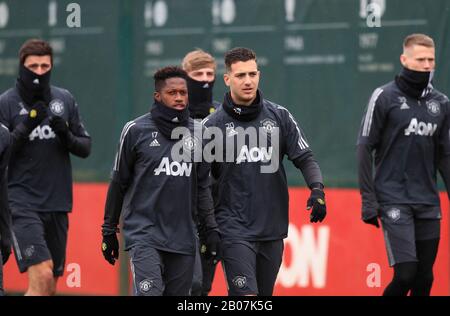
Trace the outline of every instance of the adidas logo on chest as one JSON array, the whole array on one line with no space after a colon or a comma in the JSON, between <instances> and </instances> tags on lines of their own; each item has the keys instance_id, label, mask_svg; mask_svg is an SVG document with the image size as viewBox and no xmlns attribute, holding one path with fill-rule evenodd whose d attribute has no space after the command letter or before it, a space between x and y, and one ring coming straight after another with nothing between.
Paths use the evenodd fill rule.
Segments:
<instances>
[{"instance_id":1,"label":"adidas logo on chest","mask_svg":"<svg viewBox=\"0 0 450 316\"><path fill-rule=\"evenodd\" d=\"M150 144L149 146L152 147L156 147L160 146L160 144L157 139L154 139Z\"/></svg>"}]
</instances>

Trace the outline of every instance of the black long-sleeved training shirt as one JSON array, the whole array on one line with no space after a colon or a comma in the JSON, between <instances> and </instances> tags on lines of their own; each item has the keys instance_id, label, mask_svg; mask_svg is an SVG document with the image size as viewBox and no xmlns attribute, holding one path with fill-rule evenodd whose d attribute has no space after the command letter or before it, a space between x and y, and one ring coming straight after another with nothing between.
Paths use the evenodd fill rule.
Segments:
<instances>
[{"instance_id":1,"label":"black long-sleeved training shirt","mask_svg":"<svg viewBox=\"0 0 450 316\"><path fill-rule=\"evenodd\" d=\"M44 212L49 211L61 211L66 212L72 210L72 171L69 153L85 158L90 154L91 139L84 126L80 117L77 103L68 90L52 86L51 91L52 100L48 105L48 118L44 119L32 132L28 134L22 122L29 113L30 106L24 103L19 94L17 88L12 88L3 93L0 97L0 123L4 124L9 130L11 135L11 153L8 176L9 202L11 209L17 209ZM58 115L68 123L69 131L67 139L63 140L56 135L49 125L49 117Z\"/></svg>"},{"instance_id":2,"label":"black long-sleeved training shirt","mask_svg":"<svg viewBox=\"0 0 450 316\"><path fill-rule=\"evenodd\" d=\"M434 89L429 90L426 95L418 99L409 96L400 90L396 83L393 81L383 86L375 89L369 101L358 136L358 167L360 189L363 202L363 220L377 215L376 209L379 205L398 204L411 204L440 205L436 181L438 167L442 166L441 170L449 170L445 166L445 162L450 154L450 115L449 100L445 95ZM450 175L448 171L441 173L446 183L450 183ZM375 177L372 173L372 153L374 153L375 169Z\"/></svg>"},{"instance_id":3,"label":"black long-sleeved training shirt","mask_svg":"<svg viewBox=\"0 0 450 316\"><path fill-rule=\"evenodd\" d=\"M213 212L213 203L210 190L209 164L194 158L193 154L200 153L203 146L201 136L203 125L189 118L189 126L181 141L169 139L160 133L152 118L151 112L127 123L123 128L115 161L105 209L105 220L103 226L103 234L115 233L121 213L123 218L123 231L126 250L137 244L145 244L164 251L191 255L195 254L195 226L193 218L193 214L197 213L200 220L208 230L217 228ZM181 157L174 157L173 152L182 147L185 155ZM197 138L195 130L199 133Z\"/></svg>"},{"instance_id":4,"label":"black long-sleeved training shirt","mask_svg":"<svg viewBox=\"0 0 450 316\"><path fill-rule=\"evenodd\" d=\"M286 155L302 171L308 186L316 183L323 183L321 172L303 132L291 113L284 107L259 97L261 111L255 119L248 121L244 121L234 118L227 113L222 106L204 120L205 125L214 140L216 147L214 152L215 160L212 164L212 174L217 180L216 218L223 239L257 241L284 239L287 235L288 229L288 185L284 168L282 162ZM230 102L230 98L225 97L225 102ZM214 134L221 134L221 137L213 137Z\"/></svg>"}]
</instances>

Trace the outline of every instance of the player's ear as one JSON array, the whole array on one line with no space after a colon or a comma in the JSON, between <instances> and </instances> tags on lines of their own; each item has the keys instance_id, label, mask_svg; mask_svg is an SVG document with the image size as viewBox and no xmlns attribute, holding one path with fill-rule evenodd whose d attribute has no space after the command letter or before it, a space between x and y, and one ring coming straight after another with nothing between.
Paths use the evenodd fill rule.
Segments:
<instances>
[{"instance_id":1,"label":"player's ear","mask_svg":"<svg viewBox=\"0 0 450 316\"><path fill-rule=\"evenodd\" d=\"M161 102L161 96L160 92L156 92L158 91L154 92L154 99L159 102Z\"/></svg>"},{"instance_id":2,"label":"player's ear","mask_svg":"<svg viewBox=\"0 0 450 316\"><path fill-rule=\"evenodd\" d=\"M407 57L405 54L401 54L400 57L400 61L403 66L406 67L406 63Z\"/></svg>"},{"instance_id":3,"label":"player's ear","mask_svg":"<svg viewBox=\"0 0 450 316\"><path fill-rule=\"evenodd\" d=\"M227 72L225 73L224 73L223 77L225 85L229 87L230 85L230 76Z\"/></svg>"}]
</instances>

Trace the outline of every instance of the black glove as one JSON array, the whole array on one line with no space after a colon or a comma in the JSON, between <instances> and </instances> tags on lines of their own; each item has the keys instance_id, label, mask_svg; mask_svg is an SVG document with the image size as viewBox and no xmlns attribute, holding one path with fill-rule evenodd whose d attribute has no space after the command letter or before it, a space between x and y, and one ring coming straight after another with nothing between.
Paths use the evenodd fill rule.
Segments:
<instances>
[{"instance_id":1,"label":"black glove","mask_svg":"<svg viewBox=\"0 0 450 316\"><path fill-rule=\"evenodd\" d=\"M30 110L27 116L23 122L23 123L26 127L29 133L31 133L48 115L47 111L47 107L44 102L40 101L38 101Z\"/></svg>"},{"instance_id":2,"label":"black glove","mask_svg":"<svg viewBox=\"0 0 450 316\"><path fill-rule=\"evenodd\" d=\"M116 235L115 233L113 234L103 235L102 248L103 255L106 261L107 261L112 265L114 265L119 256L119 243Z\"/></svg>"},{"instance_id":3,"label":"black glove","mask_svg":"<svg viewBox=\"0 0 450 316\"><path fill-rule=\"evenodd\" d=\"M49 124L52 129L55 133L61 137L66 137L69 131L68 125L64 119L62 117L58 116L52 116L49 121Z\"/></svg>"},{"instance_id":4,"label":"black glove","mask_svg":"<svg viewBox=\"0 0 450 316\"><path fill-rule=\"evenodd\" d=\"M362 219L364 223L368 224L373 225L378 228L380 227L378 220L378 216L380 207L376 199L373 195L372 195L367 194L362 196Z\"/></svg>"},{"instance_id":5,"label":"black glove","mask_svg":"<svg viewBox=\"0 0 450 316\"><path fill-rule=\"evenodd\" d=\"M206 259L213 259L214 263L218 263L217 262L220 258L219 253L219 249L221 240L220 235L216 230L210 230L206 232L206 234L205 239L201 246L200 250L202 254L204 254Z\"/></svg>"},{"instance_id":6,"label":"black glove","mask_svg":"<svg viewBox=\"0 0 450 316\"><path fill-rule=\"evenodd\" d=\"M11 243L9 239L7 238L3 238L3 235L2 238L0 241L0 249L3 261L3 265L5 265L8 260L11 253Z\"/></svg>"},{"instance_id":7,"label":"black glove","mask_svg":"<svg viewBox=\"0 0 450 316\"><path fill-rule=\"evenodd\" d=\"M364 223L368 224L373 225L377 228L381 227L380 226L379 224L378 217L376 216L374 217L372 217L367 219L363 219Z\"/></svg>"},{"instance_id":8,"label":"black glove","mask_svg":"<svg viewBox=\"0 0 450 316\"><path fill-rule=\"evenodd\" d=\"M323 190L314 188L311 192L310 196L307 202L307 210L313 209L312 210L310 216L310 222L314 223L319 221L319 223L323 221L326 215L326 213L325 194Z\"/></svg>"}]
</instances>

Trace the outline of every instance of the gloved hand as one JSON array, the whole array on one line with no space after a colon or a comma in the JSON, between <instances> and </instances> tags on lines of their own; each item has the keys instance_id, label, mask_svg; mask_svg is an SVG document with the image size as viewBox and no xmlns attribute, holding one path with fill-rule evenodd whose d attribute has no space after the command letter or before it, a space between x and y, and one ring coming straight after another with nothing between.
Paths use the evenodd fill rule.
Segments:
<instances>
[{"instance_id":1,"label":"gloved hand","mask_svg":"<svg viewBox=\"0 0 450 316\"><path fill-rule=\"evenodd\" d=\"M119 256L119 243L116 234L114 233L115 234L111 234L103 235L102 248L103 255L106 261L107 261L112 265L114 265Z\"/></svg>"},{"instance_id":2,"label":"gloved hand","mask_svg":"<svg viewBox=\"0 0 450 316\"><path fill-rule=\"evenodd\" d=\"M323 190L318 188L313 188L311 192L310 196L307 202L307 210L313 209L312 210L310 216L310 222L314 223L319 221L319 223L323 221L326 215L326 213L325 194Z\"/></svg>"},{"instance_id":3,"label":"gloved hand","mask_svg":"<svg viewBox=\"0 0 450 316\"><path fill-rule=\"evenodd\" d=\"M216 230L210 230L206 232L206 234L205 239L201 246L200 250L202 254L204 254L207 259L213 259L214 263L218 262L220 258L219 253L219 249L221 240L220 235Z\"/></svg>"},{"instance_id":4,"label":"gloved hand","mask_svg":"<svg viewBox=\"0 0 450 316\"><path fill-rule=\"evenodd\" d=\"M67 123L62 117L58 116L52 116L49 121L49 124L52 129L58 136L62 137L66 137L69 131L68 125Z\"/></svg>"},{"instance_id":5,"label":"gloved hand","mask_svg":"<svg viewBox=\"0 0 450 316\"><path fill-rule=\"evenodd\" d=\"M364 223L368 224L373 225L377 228L381 227L380 226L379 224L378 217L376 216L374 217L372 217L367 219L363 219Z\"/></svg>"},{"instance_id":6,"label":"gloved hand","mask_svg":"<svg viewBox=\"0 0 450 316\"><path fill-rule=\"evenodd\" d=\"M23 123L26 127L29 133L30 133L48 116L47 107L44 102L40 101L38 101L33 105Z\"/></svg>"},{"instance_id":7,"label":"gloved hand","mask_svg":"<svg viewBox=\"0 0 450 316\"><path fill-rule=\"evenodd\" d=\"M377 202L375 197L366 195L362 197L362 219L364 223L368 224L373 225L378 228L380 227L378 219L378 211L380 207L379 206Z\"/></svg>"},{"instance_id":8,"label":"gloved hand","mask_svg":"<svg viewBox=\"0 0 450 316\"><path fill-rule=\"evenodd\" d=\"M2 236L2 238L0 241L0 250L1 252L3 265L5 265L8 260L11 253L11 243L9 239L8 238L4 238L4 236Z\"/></svg>"}]
</instances>

